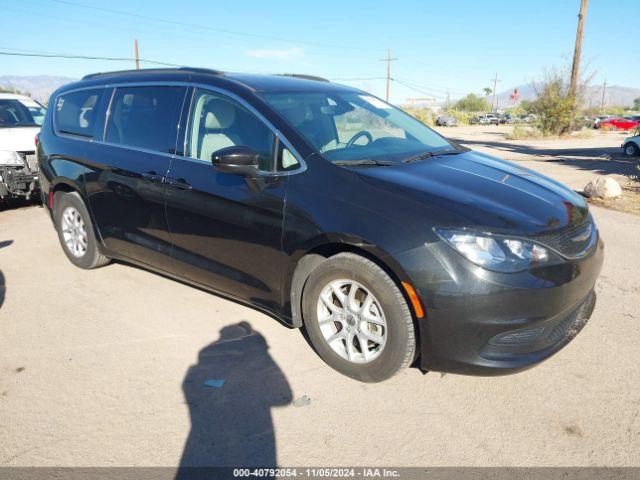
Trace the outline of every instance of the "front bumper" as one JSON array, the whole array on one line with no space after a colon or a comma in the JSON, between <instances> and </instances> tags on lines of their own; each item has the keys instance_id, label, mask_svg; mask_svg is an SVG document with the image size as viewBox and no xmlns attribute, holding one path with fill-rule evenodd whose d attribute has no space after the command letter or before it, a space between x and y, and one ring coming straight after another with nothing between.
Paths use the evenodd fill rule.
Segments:
<instances>
[{"instance_id":1,"label":"front bumper","mask_svg":"<svg viewBox=\"0 0 640 480\"><path fill-rule=\"evenodd\" d=\"M588 256L561 264L513 274L490 272L474 265L440 241L402 254L399 259L414 282L425 307L426 315L420 322L421 369L426 370L479 375L500 375L524 370L548 358L571 341L591 316L595 303L594 285L601 269L604 254L602 240L598 238L596 246Z\"/></svg>"},{"instance_id":2,"label":"front bumper","mask_svg":"<svg viewBox=\"0 0 640 480\"><path fill-rule=\"evenodd\" d=\"M37 172L33 172L27 167L22 168L10 167L0 167L0 197L20 197L30 199L32 195L39 191L39 177Z\"/></svg>"}]
</instances>

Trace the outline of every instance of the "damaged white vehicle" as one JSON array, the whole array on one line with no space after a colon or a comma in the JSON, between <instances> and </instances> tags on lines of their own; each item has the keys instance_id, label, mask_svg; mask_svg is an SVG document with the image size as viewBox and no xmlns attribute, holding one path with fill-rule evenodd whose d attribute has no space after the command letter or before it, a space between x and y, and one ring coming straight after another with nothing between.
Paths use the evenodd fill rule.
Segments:
<instances>
[{"instance_id":1,"label":"damaged white vehicle","mask_svg":"<svg viewBox=\"0 0 640 480\"><path fill-rule=\"evenodd\" d=\"M7 93L0 93L0 203L7 203L14 199L20 198L29 200L39 192L38 172L37 161L35 153L36 145L36 136L44 119L45 109L42 105L27 96Z\"/></svg>"}]
</instances>

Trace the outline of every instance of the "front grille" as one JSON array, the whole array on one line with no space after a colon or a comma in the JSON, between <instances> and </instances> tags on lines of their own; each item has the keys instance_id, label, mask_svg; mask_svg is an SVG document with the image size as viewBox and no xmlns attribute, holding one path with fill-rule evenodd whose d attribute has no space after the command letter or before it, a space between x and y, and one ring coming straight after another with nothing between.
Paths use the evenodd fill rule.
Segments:
<instances>
[{"instance_id":1,"label":"front grille","mask_svg":"<svg viewBox=\"0 0 640 480\"><path fill-rule=\"evenodd\" d=\"M588 253L594 245L597 237L597 229L590 217L588 222L575 226L568 227L554 232L536 235L531 238L536 241L551 248L565 257L576 258L584 255Z\"/></svg>"}]
</instances>

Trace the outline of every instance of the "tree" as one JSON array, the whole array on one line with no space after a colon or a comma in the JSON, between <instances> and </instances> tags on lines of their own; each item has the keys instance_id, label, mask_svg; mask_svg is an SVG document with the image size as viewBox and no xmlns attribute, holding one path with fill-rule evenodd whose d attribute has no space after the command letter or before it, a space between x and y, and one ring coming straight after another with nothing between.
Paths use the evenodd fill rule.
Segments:
<instances>
[{"instance_id":1,"label":"tree","mask_svg":"<svg viewBox=\"0 0 640 480\"><path fill-rule=\"evenodd\" d=\"M533 113L532 110L532 101L528 100L525 99L520 102L519 108L525 113Z\"/></svg>"},{"instance_id":2,"label":"tree","mask_svg":"<svg viewBox=\"0 0 640 480\"><path fill-rule=\"evenodd\" d=\"M537 125L543 135L564 135L570 133L572 120L578 98L569 91L568 84L563 75L556 71L552 71L547 74L544 80L533 85L537 95L536 99L530 103L530 110L538 116Z\"/></svg>"},{"instance_id":3,"label":"tree","mask_svg":"<svg viewBox=\"0 0 640 480\"><path fill-rule=\"evenodd\" d=\"M485 98L489 98L487 97L494 91L489 87L485 87L483 90L483 91L485 94Z\"/></svg>"},{"instance_id":4,"label":"tree","mask_svg":"<svg viewBox=\"0 0 640 480\"><path fill-rule=\"evenodd\" d=\"M633 110L638 111L640 111L640 97L633 99Z\"/></svg>"},{"instance_id":5,"label":"tree","mask_svg":"<svg viewBox=\"0 0 640 480\"><path fill-rule=\"evenodd\" d=\"M455 103L454 108L457 110L468 112L472 112L485 111L489 109L489 105L487 100L480 97L472 93L471 93L466 96L462 98Z\"/></svg>"}]
</instances>

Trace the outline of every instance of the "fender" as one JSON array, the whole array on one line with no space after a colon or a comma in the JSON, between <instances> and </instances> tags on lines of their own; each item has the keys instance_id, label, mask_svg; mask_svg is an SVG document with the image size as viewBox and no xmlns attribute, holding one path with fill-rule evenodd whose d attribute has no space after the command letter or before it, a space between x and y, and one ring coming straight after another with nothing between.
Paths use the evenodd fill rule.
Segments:
<instances>
[{"instance_id":1,"label":"fender","mask_svg":"<svg viewBox=\"0 0 640 480\"><path fill-rule=\"evenodd\" d=\"M289 291L289 298L283 298L284 312L291 315L291 325L300 328L303 324L301 310L302 293L307 279L314 269L327 257L343 252L352 252L368 258L378 264L396 283L405 297L406 302L411 305L410 300L401 285L401 281L412 283L408 275L395 258L380 247L357 236L339 233L329 233L320 235L310 240L292 254L288 272L284 272L284 297Z\"/></svg>"}]
</instances>

